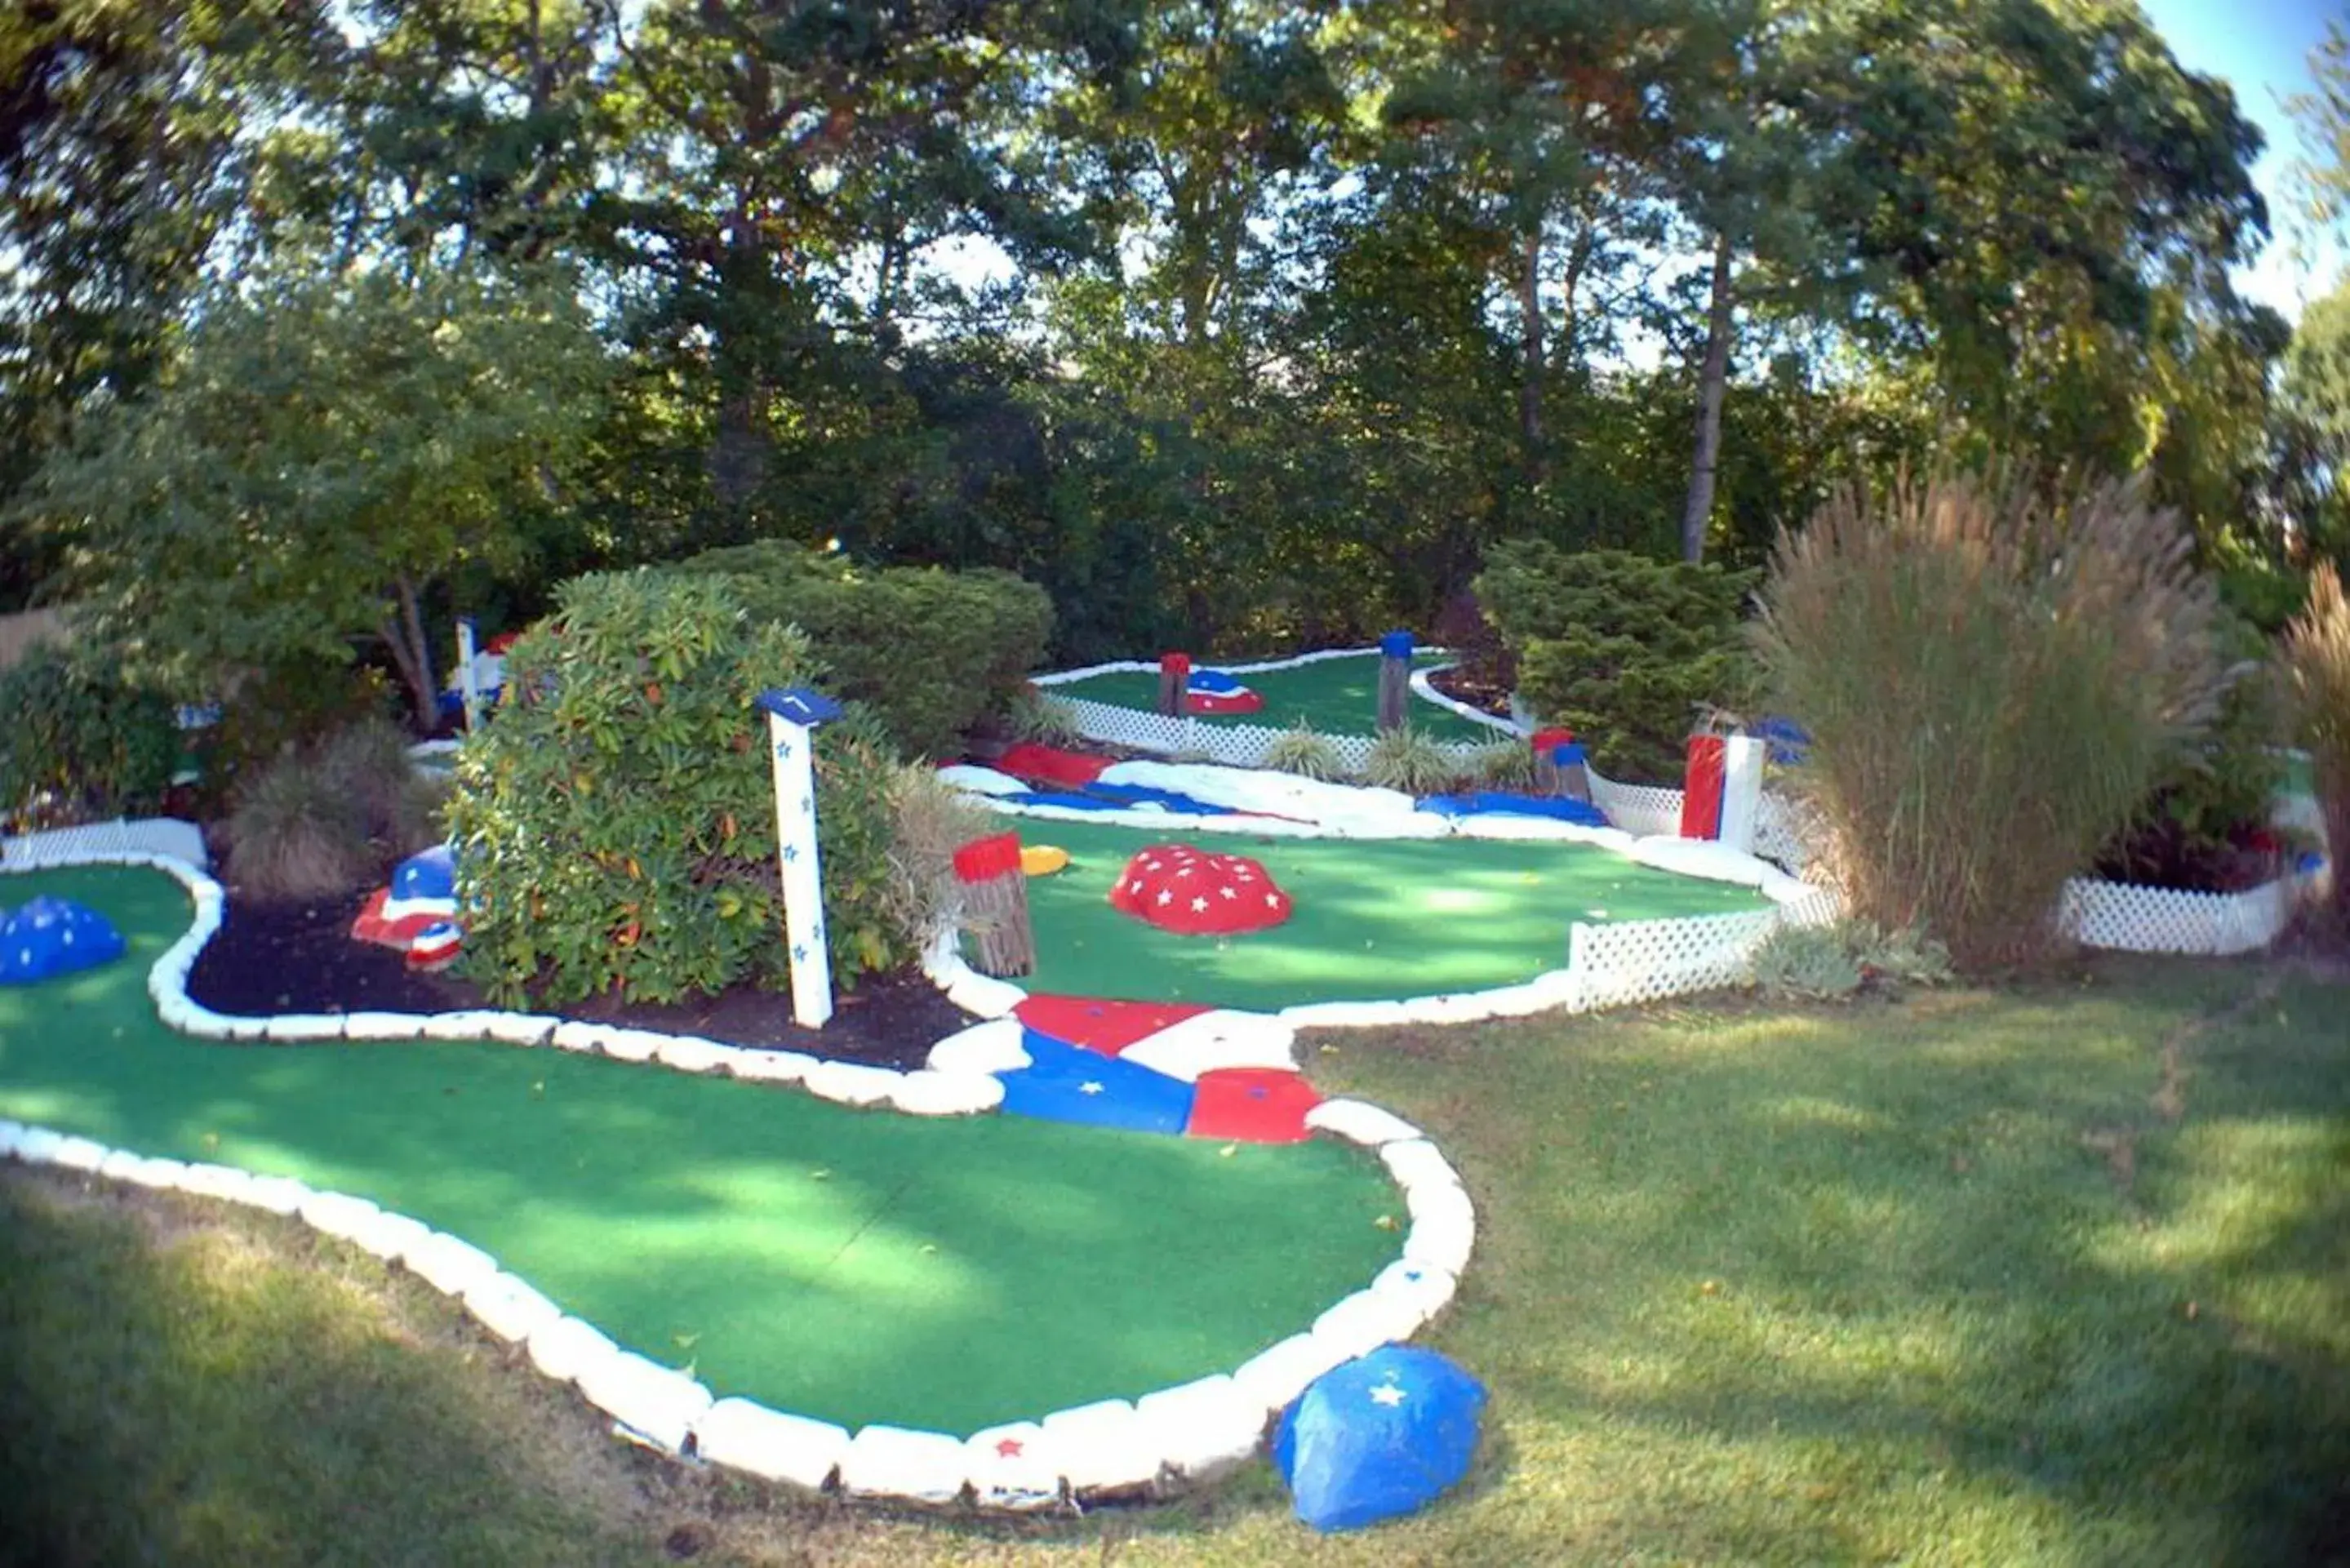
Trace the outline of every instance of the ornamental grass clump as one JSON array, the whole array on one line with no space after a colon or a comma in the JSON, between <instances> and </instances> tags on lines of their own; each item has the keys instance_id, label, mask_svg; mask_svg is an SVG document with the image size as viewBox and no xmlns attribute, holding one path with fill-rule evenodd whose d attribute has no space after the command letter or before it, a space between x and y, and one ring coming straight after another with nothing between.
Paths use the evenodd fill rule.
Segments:
<instances>
[{"instance_id":1,"label":"ornamental grass clump","mask_svg":"<svg viewBox=\"0 0 2350 1568\"><path fill-rule=\"evenodd\" d=\"M2312 755L2315 788L2333 862L2332 907L2338 917L2350 921L2350 877L2342 867L2350 851L2350 602L2334 566L2324 563L2314 574L2307 607L2286 628L2282 654L2297 737Z\"/></svg>"},{"instance_id":2,"label":"ornamental grass clump","mask_svg":"<svg viewBox=\"0 0 2350 1568\"><path fill-rule=\"evenodd\" d=\"M1419 796L1443 793L1457 782L1461 770L1456 761L1433 740L1406 725L1382 732L1372 742L1362 774L1367 784Z\"/></svg>"},{"instance_id":3,"label":"ornamental grass clump","mask_svg":"<svg viewBox=\"0 0 2350 1568\"><path fill-rule=\"evenodd\" d=\"M2149 506L2140 481L2095 483L2049 498L2019 471L1901 476L1881 495L1847 486L1775 547L1753 639L1776 709L1802 723L1813 741L1803 779L1827 830L1829 860L1854 916L1889 929L1923 928L1939 937L1961 969L2002 965L2029 958L2044 944L2062 887L2125 824L2167 770L2208 734L2238 670L2220 651L2215 587L2193 569L2191 537L2173 512Z\"/></svg>"},{"instance_id":4,"label":"ornamental grass clump","mask_svg":"<svg viewBox=\"0 0 2350 1568\"><path fill-rule=\"evenodd\" d=\"M1266 748L1263 763L1268 769L1284 772L1315 781L1328 782L1341 779L1345 773L1344 763L1334 742L1300 718L1295 727L1280 734Z\"/></svg>"}]
</instances>

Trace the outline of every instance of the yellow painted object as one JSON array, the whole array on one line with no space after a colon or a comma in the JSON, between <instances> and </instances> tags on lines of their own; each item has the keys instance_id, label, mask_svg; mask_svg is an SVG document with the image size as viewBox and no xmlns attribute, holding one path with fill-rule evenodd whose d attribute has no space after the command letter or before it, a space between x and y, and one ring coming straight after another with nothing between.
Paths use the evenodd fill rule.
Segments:
<instances>
[{"instance_id":1,"label":"yellow painted object","mask_svg":"<svg viewBox=\"0 0 2350 1568\"><path fill-rule=\"evenodd\" d=\"M1048 876L1063 869L1070 863L1067 850L1055 846L1037 844L1024 846L1021 850L1021 866L1024 874L1031 877Z\"/></svg>"}]
</instances>

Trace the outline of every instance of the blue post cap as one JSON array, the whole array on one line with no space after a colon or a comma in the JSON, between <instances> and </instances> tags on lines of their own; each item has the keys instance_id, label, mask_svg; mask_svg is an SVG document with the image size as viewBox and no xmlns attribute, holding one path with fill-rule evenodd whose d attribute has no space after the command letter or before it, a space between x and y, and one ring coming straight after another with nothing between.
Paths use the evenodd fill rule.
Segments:
<instances>
[{"instance_id":1,"label":"blue post cap","mask_svg":"<svg viewBox=\"0 0 2350 1568\"><path fill-rule=\"evenodd\" d=\"M1552 760L1556 766L1586 765L1587 762L1585 748L1578 742L1565 742L1553 749Z\"/></svg>"},{"instance_id":2,"label":"blue post cap","mask_svg":"<svg viewBox=\"0 0 2350 1568\"><path fill-rule=\"evenodd\" d=\"M1379 648L1383 657L1409 659L1414 652L1414 637L1409 630L1399 630L1383 634L1379 639Z\"/></svg>"},{"instance_id":3,"label":"blue post cap","mask_svg":"<svg viewBox=\"0 0 2350 1568\"><path fill-rule=\"evenodd\" d=\"M844 711L840 703L806 686L785 689L765 689L754 699L754 706L769 713L803 727L812 728L840 717Z\"/></svg>"}]
</instances>

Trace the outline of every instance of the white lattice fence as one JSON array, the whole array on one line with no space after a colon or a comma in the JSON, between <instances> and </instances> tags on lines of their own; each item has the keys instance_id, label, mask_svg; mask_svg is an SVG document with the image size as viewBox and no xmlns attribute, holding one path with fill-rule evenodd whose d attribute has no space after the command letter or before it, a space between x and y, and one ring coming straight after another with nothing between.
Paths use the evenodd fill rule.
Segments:
<instances>
[{"instance_id":1,"label":"white lattice fence","mask_svg":"<svg viewBox=\"0 0 2350 1568\"><path fill-rule=\"evenodd\" d=\"M2223 956L2255 950L2272 943L2291 917L2298 885L2288 877L2238 894L2208 893L2075 878L2067 881L2057 912L2059 929L2087 946L2123 951Z\"/></svg>"},{"instance_id":2,"label":"white lattice fence","mask_svg":"<svg viewBox=\"0 0 2350 1568\"><path fill-rule=\"evenodd\" d=\"M1078 732L1088 739L1168 755L1196 754L1227 765L1251 767L1262 765L1272 746L1290 732L1267 726L1203 723L1195 719L1147 712L1079 698L1061 697ZM1367 736L1325 734L1344 769L1358 774L1367 765L1375 740ZM1466 769L1489 742L1443 742L1437 747Z\"/></svg>"},{"instance_id":3,"label":"white lattice fence","mask_svg":"<svg viewBox=\"0 0 2350 1568\"><path fill-rule=\"evenodd\" d=\"M1593 772L1588 774L1593 803L1605 814L1610 825L1636 836L1679 835L1683 794L1679 789L1618 784Z\"/></svg>"},{"instance_id":4,"label":"white lattice fence","mask_svg":"<svg viewBox=\"0 0 2350 1568\"><path fill-rule=\"evenodd\" d=\"M1635 1003L1744 983L1752 978L1754 951L1786 916L1777 908L1746 914L1592 924L1574 922L1569 936L1569 971L1575 977L1579 1008L1587 1011Z\"/></svg>"}]
</instances>

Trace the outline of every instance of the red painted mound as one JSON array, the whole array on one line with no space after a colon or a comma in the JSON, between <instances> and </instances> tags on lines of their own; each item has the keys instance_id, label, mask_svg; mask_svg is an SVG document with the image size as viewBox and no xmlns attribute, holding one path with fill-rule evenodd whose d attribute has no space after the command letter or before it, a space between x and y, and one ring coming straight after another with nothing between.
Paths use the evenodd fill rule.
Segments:
<instances>
[{"instance_id":1,"label":"red painted mound","mask_svg":"<svg viewBox=\"0 0 2350 1568\"><path fill-rule=\"evenodd\" d=\"M1261 711L1264 706L1262 695L1251 690L1243 689L1232 691L1188 691L1185 700L1188 711L1194 715L1236 715Z\"/></svg>"},{"instance_id":2,"label":"red painted mound","mask_svg":"<svg viewBox=\"0 0 2350 1568\"><path fill-rule=\"evenodd\" d=\"M1023 1026L1061 1042L1112 1056L1180 1022L1209 1010L1198 1004L1144 1002L1074 997L1040 992L1031 994L1013 1010Z\"/></svg>"},{"instance_id":3,"label":"red painted mound","mask_svg":"<svg viewBox=\"0 0 2350 1568\"><path fill-rule=\"evenodd\" d=\"M1028 783L1078 788L1089 784L1113 761L1108 757L1076 753L1032 742L1022 742L1008 749L993 764L998 770Z\"/></svg>"},{"instance_id":4,"label":"red painted mound","mask_svg":"<svg viewBox=\"0 0 2350 1568\"><path fill-rule=\"evenodd\" d=\"M1287 919L1292 902L1258 861L1243 857L1208 853L1182 844L1148 846L1132 857L1109 896L1114 908L1180 934L1225 934L1262 929Z\"/></svg>"},{"instance_id":5,"label":"red painted mound","mask_svg":"<svg viewBox=\"0 0 2350 1568\"><path fill-rule=\"evenodd\" d=\"M1311 1135L1304 1117L1322 1101L1318 1092L1298 1073L1269 1069L1231 1068L1204 1072L1197 1080L1187 1137L1257 1143L1293 1143L1305 1141Z\"/></svg>"}]
</instances>

